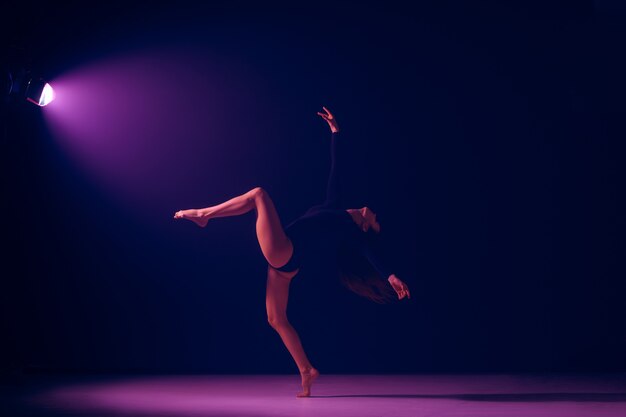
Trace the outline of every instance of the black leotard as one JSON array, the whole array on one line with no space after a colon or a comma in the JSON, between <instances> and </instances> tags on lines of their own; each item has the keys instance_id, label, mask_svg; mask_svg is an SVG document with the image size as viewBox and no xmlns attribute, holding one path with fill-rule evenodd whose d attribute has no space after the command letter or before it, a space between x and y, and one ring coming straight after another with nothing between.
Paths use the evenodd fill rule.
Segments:
<instances>
[{"instance_id":1,"label":"black leotard","mask_svg":"<svg viewBox=\"0 0 626 417\"><path fill-rule=\"evenodd\" d=\"M336 252L341 243L350 245L363 254L382 277L386 279L391 275L380 259L378 252L365 237L366 233L375 233L373 232L363 232L345 209L340 208L341 186L341 177L338 173L339 168L337 163L338 143L338 133L333 133L331 139L331 165L326 194L326 199L323 204L312 207L285 228L286 235L291 239L293 246L293 254L286 264L275 269L286 272L292 272L296 270L304 263L318 260L321 253L329 253Z\"/></svg>"}]
</instances>

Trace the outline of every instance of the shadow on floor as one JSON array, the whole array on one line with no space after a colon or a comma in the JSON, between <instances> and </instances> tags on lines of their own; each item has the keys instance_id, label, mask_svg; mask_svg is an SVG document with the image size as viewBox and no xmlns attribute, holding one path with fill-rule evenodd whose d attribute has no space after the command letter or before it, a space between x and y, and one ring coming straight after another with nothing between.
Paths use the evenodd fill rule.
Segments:
<instances>
[{"instance_id":1,"label":"shadow on floor","mask_svg":"<svg viewBox=\"0 0 626 417\"><path fill-rule=\"evenodd\" d=\"M405 398L416 399L420 398L425 399L453 399L467 401L509 402L626 402L626 393L506 393L502 394L445 394L437 395L415 394L368 394L313 396L310 398Z\"/></svg>"}]
</instances>

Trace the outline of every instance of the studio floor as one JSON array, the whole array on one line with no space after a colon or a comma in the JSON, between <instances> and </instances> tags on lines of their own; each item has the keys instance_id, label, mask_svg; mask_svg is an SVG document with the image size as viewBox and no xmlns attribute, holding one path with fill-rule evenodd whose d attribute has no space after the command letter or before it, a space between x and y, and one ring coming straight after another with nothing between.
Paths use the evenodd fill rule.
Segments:
<instances>
[{"instance_id":1,"label":"studio floor","mask_svg":"<svg viewBox=\"0 0 626 417\"><path fill-rule=\"evenodd\" d=\"M313 388L313 397L301 399L294 397L300 388L297 375L265 375L243 376L208 375L72 376L23 376L18 382L2 385L0 412L2 416L184 416L265 417L334 417L353 416L357 417L484 416L509 416L584 417L626 416L626 375L322 375Z\"/></svg>"}]
</instances>

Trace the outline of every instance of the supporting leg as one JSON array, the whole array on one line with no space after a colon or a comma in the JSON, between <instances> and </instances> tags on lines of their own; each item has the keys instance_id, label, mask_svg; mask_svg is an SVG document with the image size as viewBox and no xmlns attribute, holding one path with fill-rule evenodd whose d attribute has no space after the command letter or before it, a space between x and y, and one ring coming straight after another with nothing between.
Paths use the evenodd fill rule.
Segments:
<instances>
[{"instance_id":1,"label":"supporting leg","mask_svg":"<svg viewBox=\"0 0 626 417\"><path fill-rule=\"evenodd\" d=\"M286 347L297 365L301 375L303 391L297 397L309 397L311 392L311 387L315 379L319 376L319 372L312 366L304 350L297 332L289 322L286 314L291 277L287 275L282 274L270 267L268 270L268 276L266 298L266 308L270 325L277 331Z\"/></svg>"}]
</instances>

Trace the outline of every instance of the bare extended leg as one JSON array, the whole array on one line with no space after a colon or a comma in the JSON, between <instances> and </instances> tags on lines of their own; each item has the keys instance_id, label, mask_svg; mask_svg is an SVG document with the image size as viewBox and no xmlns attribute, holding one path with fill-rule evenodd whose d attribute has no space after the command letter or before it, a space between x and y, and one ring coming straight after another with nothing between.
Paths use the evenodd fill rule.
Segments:
<instances>
[{"instance_id":1,"label":"bare extended leg","mask_svg":"<svg viewBox=\"0 0 626 417\"><path fill-rule=\"evenodd\" d=\"M280 267L288 261L293 251L292 243L285 234L277 212L271 199L265 190L258 187L218 205L197 209L182 210L175 213L174 218L182 218L190 220L202 227L206 226L208 220L213 218L235 216L244 214L256 208L257 216L256 227L257 237L263 254L270 265Z\"/></svg>"},{"instance_id":2,"label":"bare extended leg","mask_svg":"<svg viewBox=\"0 0 626 417\"><path fill-rule=\"evenodd\" d=\"M305 353L298 334L288 321L286 312L287 308L290 280L296 273L284 274L270 267L268 267L268 275L266 297L266 306L269 324L277 331L286 347L296 363L301 374L303 390L296 396L301 397L309 397L311 392L311 387L315 379L319 376L319 372L312 366Z\"/></svg>"}]
</instances>

